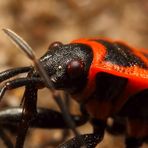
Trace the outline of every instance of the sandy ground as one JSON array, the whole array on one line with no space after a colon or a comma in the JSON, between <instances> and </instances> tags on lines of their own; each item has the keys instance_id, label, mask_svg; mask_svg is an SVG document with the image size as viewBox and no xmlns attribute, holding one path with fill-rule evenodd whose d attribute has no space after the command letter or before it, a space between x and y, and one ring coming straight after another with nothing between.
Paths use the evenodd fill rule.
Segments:
<instances>
[{"instance_id":1,"label":"sandy ground","mask_svg":"<svg viewBox=\"0 0 148 148\"><path fill-rule=\"evenodd\" d=\"M0 30L3 28L11 28L25 39L31 46L35 51L39 58L46 50L51 42L56 41L60 41L64 43L69 43L71 40L81 38L95 38L104 37L111 38L117 40L122 40L133 46L137 48L148 48L148 41L147 43L148 36L148 16L147 18L148 10L148 0L119 0L80 0L37 0L6 0L4 1L0 1ZM0 33L0 71L15 67L30 65L32 64L30 60L19 51L7 38L1 30ZM27 137L25 145L26 148L34 148L53 139L58 139L60 136L60 131L52 130L31 129ZM5 95L3 100L0 107L10 106L9 107L15 106L19 106L20 101L23 93L23 89L18 89L16 90L10 91ZM120 136L116 137L106 134L104 139L98 147L101 148L124 148L123 142L125 137ZM53 102L49 93L46 89L40 91L39 96L38 105L41 106L51 108L56 108L55 102ZM91 131L90 125L86 125L80 129L82 133L86 133ZM72 106L72 112L77 113L75 108ZM5 147L1 141L0 147ZM11 139L13 140L16 138L12 135ZM146 144L143 148L147 148ZM52 147L50 146L44 146L47 147Z\"/></svg>"}]
</instances>

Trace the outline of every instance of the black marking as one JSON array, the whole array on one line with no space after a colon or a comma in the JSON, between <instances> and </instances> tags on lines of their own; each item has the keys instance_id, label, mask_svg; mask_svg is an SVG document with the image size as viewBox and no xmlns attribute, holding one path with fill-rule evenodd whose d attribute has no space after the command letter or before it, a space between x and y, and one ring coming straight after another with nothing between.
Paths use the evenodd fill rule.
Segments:
<instances>
[{"instance_id":1,"label":"black marking","mask_svg":"<svg viewBox=\"0 0 148 148\"><path fill-rule=\"evenodd\" d=\"M121 110L119 114L119 115L129 117L129 118L148 120L148 89L147 89L145 90L144 90L130 97L126 103Z\"/></svg>"},{"instance_id":2,"label":"black marking","mask_svg":"<svg viewBox=\"0 0 148 148\"><path fill-rule=\"evenodd\" d=\"M124 44L118 42L110 43L109 41L103 40L94 40L100 43L105 46L105 47L107 51L107 53L105 57L105 61L108 61L114 64L126 67L131 67L136 65L140 67L141 68L147 69L148 68L146 63L143 62L141 58L136 55L134 55L134 54L130 48L131 47L129 47Z\"/></svg>"},{"instance_id":3,"label":"black marking","mask_svg":"<svg viewBox=\"0 0 148 148\"><path fill-rule=\"evenodd\" d=\"M108 101L112 102L113 105L117 99L119 99L122 94L123 92L124 94L124 90L128 81L126 78L122 78L122 77L115 76L111 74L101 72L96 75L96 92L95 90L96 98L100 101Z\"/></svg>"}]
</instances>

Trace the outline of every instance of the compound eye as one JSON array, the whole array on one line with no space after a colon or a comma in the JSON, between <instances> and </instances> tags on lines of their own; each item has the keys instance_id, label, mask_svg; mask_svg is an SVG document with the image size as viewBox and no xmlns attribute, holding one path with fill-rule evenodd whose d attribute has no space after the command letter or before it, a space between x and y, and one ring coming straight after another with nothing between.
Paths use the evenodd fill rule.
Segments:
<instances>
[{"instance_id":1,"label":"compound eye","mask_svg":"<svg viewBox=\"0 0 148 148\"><path fill-rule=\"evenodd\" d=\"M84 72L84 63L80 60L73 60L69 62L67 66L67 73L70 78L74 79L80 77Z\"/></svg>"},{"instance_id":2,"label":"compound eye","mask_svg":"<svg viewBox=\"0 0 148 148\"><path fill-rule=\"evenodd\" d=\"M56 47L58 47L64 45L60 42L56 41L56 42L51 43L48 48L49 49Z\"/></svg>"}]
</instances>

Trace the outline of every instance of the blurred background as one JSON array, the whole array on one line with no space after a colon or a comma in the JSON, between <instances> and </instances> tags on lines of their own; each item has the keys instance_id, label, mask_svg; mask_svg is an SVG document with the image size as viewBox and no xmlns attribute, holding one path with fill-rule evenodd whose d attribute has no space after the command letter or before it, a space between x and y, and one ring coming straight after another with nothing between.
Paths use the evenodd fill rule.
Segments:
<instances>
[{"instance_id":1,"label":"blurred background","mask_svg":"<svg viewBox=\"0 0 148 148\"><path fill-rule=\"evenodd\" d=\"M9 28L13 30L25 39L35 51L38 57L42 56L42 55L53 41L60 41L64 43L69 43L71 40L81 38L95 38L106 37L121 40L127 42L128 44L140 49L141 48L148 48L148 16L147 18L148 10L148 1L146 0L84 0L15 0L7 0L3 1L0 1L0 30L3 28ZM22 66L27 66L33 63L13 45L4 34L1 30L0 32L0 71L2 71L11 68ZM43 147L42 143L48 143L49 140L56 139L60 138L60 132L55 130L30 129L27 138L25 145L28 148ZM11 106L19 106L19 105L24 89L19 89L10 91L5 95L3 100L0 107ZM121 136L111 136L108 134L106 134L104 139L99 148L124 148L123 142L124 138ZM45 89L40 91L39 95L38 104L40 106L51 108L55 108L56 106L52 99L48 99L51 97L48 91ZM82 133L86 133L91 131L91 128L88 124L80 129ZM76 109L73 106L71 110L74 114ZM1 141L1 147L5 147ZM148 146L144 145L143 147L148 147ZM50 146L43 146L46 147L52 147ZM13 136L12 139L16 139ZM72 103L76 104L75 102Z\"/></svg>"}]
</instances>

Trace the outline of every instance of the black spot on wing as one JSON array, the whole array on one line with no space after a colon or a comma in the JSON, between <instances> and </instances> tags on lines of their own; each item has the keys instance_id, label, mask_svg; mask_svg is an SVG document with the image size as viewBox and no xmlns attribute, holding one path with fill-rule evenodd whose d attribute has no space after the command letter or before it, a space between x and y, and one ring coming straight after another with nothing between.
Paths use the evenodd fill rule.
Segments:
<instances>
[{"instance_id":1,"label":"black spot on wing","mask_svg":"<svg viewBox=\"0 0 148 148\"><path fill-rule=\"evenodd\" d=\"M120 77L110 74L102 72L96 75L96 91L95 93L97 97L99 100L100 101L109 101L113 103L116 102L117 98L118 100L122 94L123 93L128 81L126 78Z\"/></svg>"},{"instance_id":2,"label":"black spot on wing","mask_svg":"<svg viewBox=\"0 0 148 148\"><path fill-rule=\"evenodd\" d=\"M120 66L128 67L132 67L132 66L136 65L140 67L146 69L144 68L148 68L147 67L146 63L143 62L141 58L136 56L129 47L121 43L117 42L111 43L105 40L94 40L100 43L104 46L105 46L105 47L107 51L107 53L105 57L105 61L108 61L114 64L116 64Z\"/></svg>"},{"instance_id":3,"label":"black spot on wing","mask_svg":"<svg viewBox=\"0 0 148 148\"><path fill-rule=\"evenodd\" d=\"M148 89L144 89L146 90L143 90L132 96L131 96L122 108L120 112L119 113L120 116L125 116L131 118L144 120L148 120L148 98L147 100L148 96Z\"/></svg>"}]
</instances>

